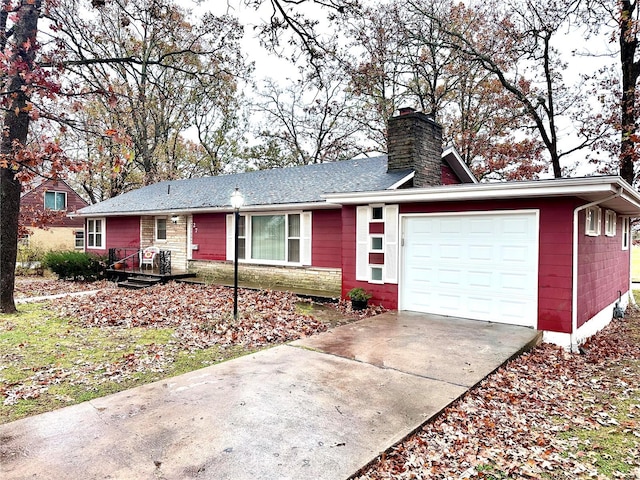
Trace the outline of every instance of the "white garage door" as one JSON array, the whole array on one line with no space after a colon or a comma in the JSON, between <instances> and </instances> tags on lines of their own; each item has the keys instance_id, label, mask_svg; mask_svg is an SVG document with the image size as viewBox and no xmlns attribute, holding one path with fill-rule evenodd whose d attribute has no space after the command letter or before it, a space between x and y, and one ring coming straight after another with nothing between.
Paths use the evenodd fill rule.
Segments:
<instances>
[{"instance_id":1,"label":"white garage door","mask_svg":"<svg viewBox=\"0 0 640 480\"><path fill-rule=\"evenodd\" d=\"M536 211L519 211L510 213L492 212L488 213L411 216L404 217L402 225L403 253L399 300L401 309L481 320L535 327L537 323L538 231L538 215Z\"/></svg>"}]
</instances>

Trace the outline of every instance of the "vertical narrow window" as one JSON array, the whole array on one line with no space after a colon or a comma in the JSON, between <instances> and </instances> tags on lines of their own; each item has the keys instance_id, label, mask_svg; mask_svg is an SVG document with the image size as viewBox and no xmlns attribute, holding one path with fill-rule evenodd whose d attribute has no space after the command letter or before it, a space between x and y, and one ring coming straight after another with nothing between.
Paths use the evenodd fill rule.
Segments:
<instances>
[{"instance_id":1,"label":"vertical narrow window","mask_svg":"<svg viewBox=\"0 0 640 480\"><path fill-rule=\"evenodd\" d=\"M601 216L601 209L598 207L590 207L586 209L585 220L585 234L589 236L599 236L601 233L601 225L602 221Z\"/></svg>"},{"instance_id":2,"label":"vertical narrow window","mask_svg":"<svg viewBox=\"0 0 640 480\"><path fill-rule=\"evenodd\" d=\"M616 212L610 210L606 210L605 215L605 235L611 237L616 235L616 224L617 216Z\"/></svg>"},{"instance_id":3,"label":"vertical narrow window","mask_svg":"<svg viewBox=\"0 0 640 480\"><path fill-rule=\"evenodd\" d=\"M288 214L288 234L287 238L288 256L288 261L294 263L300 263L300 239L301 233L300 214Z\"/></svg>"},{"instance_id":4,"label":"vertical narrow window","mask_svg":"<svg viewBox=\"0 0 640 480\"><path fill-rule=\"evenodd\" d=\"M62 192L46 191L44 198L45 208L51 210L58 211L62 211L66 210L66 192Z\"/></svg>"},{"instance_id":5,"label":"vertical narrow window","mask_svg":"<svg viewBox=\"0 0 640 480\"><path fill-rule=\"evenodd\" d=\"M104 244L103 219L88 219L87 222L87 247L90 248L96 248L94 249L104 248Z\"/></svg>"},{"instance_id":6,"label":"vertical narrow window","mask_svg":"<svg viewBox=\"0 0 640 480\"><path fill-rule=\"evenodd\" d=\"M627 250L629 249L630 241L630 219L628 218L623 218L622 221L622 248L623 250Z\"/></svg>"},{"instance_id":7,"label":"vertical narrow window","mask_svg":"<svg viewBox=\"0 0 640 480\"><path fill-rule=\"evenodd\" d=\"M156 218L156 240L166 240L167 238L167 219L165 218Z\"/></svg>"},{"instance_id":8,"label":"vertical narrow window","mask_svg":"<svg viewBox=\"0 0 640 480\"><path fill-rule=\"evenodd\" d=\"M246 217L241 214L238 218L238 259L246 259Z\"/></svg>"}]
</instances>

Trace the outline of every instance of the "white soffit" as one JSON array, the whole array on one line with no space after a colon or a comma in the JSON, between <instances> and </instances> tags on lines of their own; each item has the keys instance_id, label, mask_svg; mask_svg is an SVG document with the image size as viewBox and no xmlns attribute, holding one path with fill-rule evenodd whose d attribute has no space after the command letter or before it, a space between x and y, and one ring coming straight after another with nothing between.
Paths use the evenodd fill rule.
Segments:
<instances>
[{"instance_id":1,"label":"white soffit","mask_svg":"<svg viewBox=\"0 0 640 480\"><path fill-rule=\"evenodd\" d=\"M399 203L494 200L522 198L565 197L576 197L588 202L603 200L615 193L622 192L619 197L605 202L600 206L614 210L623 215L640 216L640 194L619 177L607 176L515 182L471 184L462 184L422 188L402 189L393 191L359 192L325 195L327 202L342 204L389 203Z\"/></svg>"}]
</instances>

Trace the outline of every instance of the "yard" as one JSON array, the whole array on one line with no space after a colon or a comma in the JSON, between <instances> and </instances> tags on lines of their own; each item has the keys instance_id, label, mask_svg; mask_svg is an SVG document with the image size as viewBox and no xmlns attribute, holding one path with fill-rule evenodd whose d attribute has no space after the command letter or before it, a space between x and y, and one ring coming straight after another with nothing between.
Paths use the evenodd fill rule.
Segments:
<instances>
[{"instance_id":1,"label":"yard","mask_svg":"<svg viewBox=\"0 0 640 480\"><path fill-rule=\"evenodd\" d=\"M172 283L138 291L119 289L109 282L89 284L25 278L17 281L16 299L101 288L99 292L91 295L61 298L43 303L19 304L19 315L0 315L0 424L179 374L322 331L333 325L358 319L345 305L329 306L301 300L292 294L282 292L239 290L239 319L233 320L233 292L230 288ZM362 316L376 313L377 308L370 308Z\"/></svg>"},{"instance_id":2,"label":"yard","mask_svg":"<svg viewBox=\"0 0 640 480\"><path fill-rule=\"evenodd\" d=\"M615 321L584 346L582 355L568 353L555 346L543 345L505 365L415 433L358 473L357 479L558 479L640 479L640 310L631 310L623 321ZM232 290L223 288L173 284L138 292L118 290L107 283L99 294L21 306L19 316L0 316L0 424L219 362L306 335L312 335L342 321L353 321L346 311L301 301L293 295L275 292L240 291L240 318L236 322L231 318ZM18 296L57 293L73 284L43 283L20 283Z\"/></svg>"},{"instance_id":3,"label":"yard","mask_svg":"<svg viewBox=\"0 0 640 480\"><path fill-rule=\"evenodd\" d=\"M544 344L512 361L487 378L460 400L442 412L440 416L378 459L358 476L357 480L386 479L585 479L640 479L640 310L628 312L624 320L613 322L584 346L583 354L570 354L555 346Z\"/></svg>"}]
</instances>

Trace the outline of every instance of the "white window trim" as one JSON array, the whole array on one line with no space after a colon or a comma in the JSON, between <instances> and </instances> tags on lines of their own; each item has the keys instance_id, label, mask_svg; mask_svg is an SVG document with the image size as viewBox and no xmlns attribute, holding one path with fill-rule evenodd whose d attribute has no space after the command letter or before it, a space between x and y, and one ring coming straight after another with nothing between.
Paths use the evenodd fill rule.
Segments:
<instances>
[{"instance_id":1,"label":"white window trim","mask_svg":"<svg viewBox=\"0 0 640 480\"><path fill-rule=\"evenodd\" d=\"M585 214L585 235L590 236L601 236L602 211L598 206L594 206L586 209ZM596 222L595 229L591 229L589 226L589 219L590 213L596 217Z\"/></svg>"},{"instance_id":2,"label":"white window trim","mask_svg":"<svg viewBox=\"0 0 640 480\"><path fill-rule=\"evenodd\" d=\"M368 219L370 223L384 223L385 219L385 208L384 210L385 205L383 204L372 204L368 206L369 212L369 217ZM378 219L374 219L373 216L373 212L374 208L380 208L382 212L382 218Z\"/></svg>"},{"instance_id":3,"label":"white window trim","mask_svg":"<svg viewBox=\"0 0 640 480\"><path fill-rule=\"evenodd\" d=\"M307 266L311 265L311 244L312 240L311 231L311 225L312 219L311 212L298 211L278 211L259 213L241 212L240 217L245 223L245 258L237 260L241 263L263 265L286 266ZM255 216L285 216L285 258L288 259L289 254L288 247L289 239L298 239L300 252L300 261L296 262L273 260L256 259L252 258L251 243L252 233L251 218ZM235 214L227 214L227 260L234 260L234 245ZM300 236L296 237L288 237L289 215L300 215Z\"/></svg>"},{"instance_id":4,"label":"white window trim","mask_svg":"<svg viewBox=\"0 0 640 480\"><path fill-rule=\"evenodd\" d=\"M43 198L43 202L44 208L49 210L62 212L63 211L67 211L67 192L64 191L48 190L44 192ZM47 207L46 206L46 194L48 193L52 193L56 195L61 193L64 197L64 207L61 209L51 209Z\"/></svg>"},{"instance_id":5,"label":"white window trim","mask_svg":"<svg viewBox=\"0 0 640 480\"><path fill-rule=\"evenodd\" d=\"M74 233L74 249L77 250L84 250L86 243L86 237L85 232L82 228L82 230L75 230ZM82 233L82 245L80 246L77 245L78 237L78 233Z\"/></svg>"},{"instance_id":6,"label":"white window trim","mask_svg":"<svg viewBox=\"0 0 640 480\"><path fill-rule=\"evenodd\" d=\"M605 210L605 235L609 237L613 237L616 235L617 221L617 213L611 210Z\"/></svg>"},{"instance_id":7,"label":"white window trim","mask_svg":"<svg viewBox=\"0 0 640 480\"><path fill-rule=\"evenodd\" d=\"M371 234L369 237L369 253L385 253L385 247L384 234ZM381 247L380 249L374 249L373 246L373 240L374 238L378 238L380 239Z\"/></svg>"},{"instance_id":8,"label":"white window trim","mask_svg":"<svg viewBox=\"0 0 640 480\"><path fill-rule=\"evenodd\" d=\"M168 230L169 223L169 219L168 217L158 216L159 217L154 217L154 242L165 243L168 241L169 233L169 228ZM158 220L165 220L165 233L166 237L167 238L163 239L158 238Z\"/></svg>"},{"instance_id":9,"label":"white window trim","mask_svg":"<svg viewBox=\"0 0 640 480\"><path fill-rule=\"evenodd\" d=\"M106 245L106 221L105 217L98 217L94 218L88 218L86 223L85 236L85 247L88 251L90 249L97 250L104 250ZM100 245L96 245L90 246L89 241L90 235L95 235L95 232L91 233L89 228L89 224L91 221L95 222L100 221L102 226L101 235L102 240Z\"/></svg>"},{"instance_id":10,"label":"white window trim","mask_svg":"<svg viewBox=\"0 0 640 480\"><path fill-rule=\"evenodd\" d=\"M375 284L384 284L385 273L385 269L384 265L380 264L370 264L369 267L369 278L368 283ZM372 272L374 268L379 268L381 271L381 279L379 280L375 280L374 281Z\"/></svg>"},{"instance_id":11,"label":"white window trim","mask_svg":"<svg viewBox=\"0 0 640 480\"><path fill-rule=\"evenodd\" d=\"M628 250L631 242L630 227L630 218L626 217L622 217L622 242L621 246L622 250Z\"/></svg>"}]
</instances>

